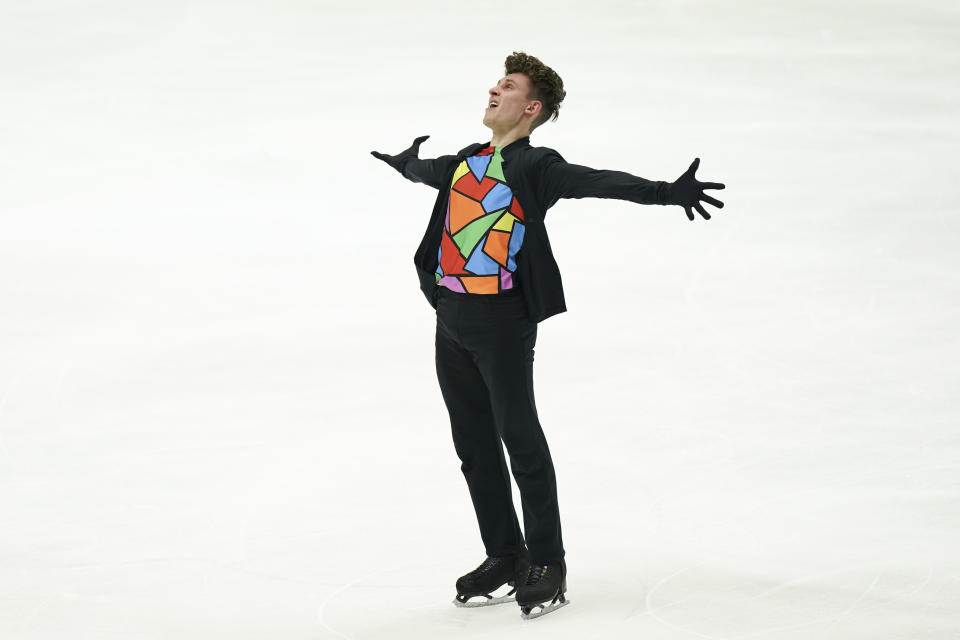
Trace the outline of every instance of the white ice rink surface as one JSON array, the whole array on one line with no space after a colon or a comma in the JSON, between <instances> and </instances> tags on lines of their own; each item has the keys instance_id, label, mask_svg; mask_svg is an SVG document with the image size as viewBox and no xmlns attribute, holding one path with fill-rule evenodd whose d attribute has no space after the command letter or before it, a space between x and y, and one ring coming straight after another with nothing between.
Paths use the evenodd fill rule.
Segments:
<instances>
[{"instance_id":1,"label":"white ice rink surface","mask_svg":"<svg viewBox=\"0 0 960 640\"><path fill-rule=\"evenodd\" d=\"M960 10L955 2L571 2L399 3L3 0L0 13L0 639L359 639L576 638L835 640L960 638L960 286L957 153L960 134ZM595 199L560 201L546 217L570 310L540 324L535 373L538 409L556 465L571 605L536 621L522 621L515 605L460 610L452 605L456 577L480 564L484 552L433 368L434 315L418 288L412 260L436 194L369 156L372 149L396 154L424 133L423 158L491 139L481 120L487 94L514 49L534 54L561 73L568 93L558 119L533 132L532 144L555 147L571 162L672 181L700 156L699 180L726 182L714 220L689 222L681 209Z\"/></svg>"}]
</instances>

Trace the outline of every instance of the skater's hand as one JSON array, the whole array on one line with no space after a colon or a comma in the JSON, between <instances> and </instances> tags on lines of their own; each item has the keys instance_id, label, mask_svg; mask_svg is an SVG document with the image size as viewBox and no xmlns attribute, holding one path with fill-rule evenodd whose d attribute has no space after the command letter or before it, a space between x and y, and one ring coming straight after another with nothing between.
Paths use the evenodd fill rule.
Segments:
<instances>
[{"instance_id":1,"label":"skater's hand","mask_svg":"<svg viewBox=\"0 0 960 640\"><path fill-rule=\"evenodd\" d=\"M666 204L675 204L683 207L689 220L693 221L695 217L691 207L695 208L705 220L709 220L711 216L705 211L700 202L702 200L719 208L723 208L723 202L703 193L703 189L724 189L725 185L720 183L697 181L694 175L699 165L700 159L696 158L687 170L674 182L668 185L669 189Z\"/></svg>"},{"instance_id":2,"label":"skater's hand","mask_svg":"<svg viewBox=\"0 0 960 640\"><path fill-rule=\"evenodd\" d=\"M370 152L373 156L384 161L395 169L401 172L403 171L403 166L409 159L418 157L419 147L425 140L429 138L429 135L424 135L416 138L413 143L409 148L397 155L390 155L375 151Z\"/></svg>"}]
</instances>

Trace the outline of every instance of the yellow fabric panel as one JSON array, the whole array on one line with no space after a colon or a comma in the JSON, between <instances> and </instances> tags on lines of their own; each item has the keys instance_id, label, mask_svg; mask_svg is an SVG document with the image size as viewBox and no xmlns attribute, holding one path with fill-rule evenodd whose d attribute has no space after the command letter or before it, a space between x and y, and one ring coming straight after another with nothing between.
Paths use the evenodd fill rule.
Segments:
<instances>
[{"instance_id":1,"label":"yellow fabric panel","mask_svg":"<svg viewBox=\"0 0 960 640\"><path fill-rule=\"evenodd\" d=\"M492 228L510 233L512 230L514 222L519 219L509 213L505 213L493 226Z\"/></svg>"}]
</instances>

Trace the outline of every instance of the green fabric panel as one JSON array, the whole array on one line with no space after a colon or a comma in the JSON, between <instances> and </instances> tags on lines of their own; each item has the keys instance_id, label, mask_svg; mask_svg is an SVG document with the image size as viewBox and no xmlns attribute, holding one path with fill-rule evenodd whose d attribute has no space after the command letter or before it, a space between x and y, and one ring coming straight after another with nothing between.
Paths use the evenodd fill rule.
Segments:
<instances>
[{"instance_id":1,"label":"green fabric panel","mask_svg":"<svg viewBox=\"0 0 960 640\"><path fill-rule=\"evenodd\" d=\"M489 163L485 175L504 183L506 183L506 181L502 171L502 157L499 151L497 149Z\"/></svg>"},{"instance_id":2,"label":"green fabric panel","mask_svg":"<svg viewBox=\"0 0 960 640\"><path fill-rule=\"evenodd\" d=\"M479 217L468 224L455 234L452 237L463 256L469 257L476 245L503 213L504 209Z\"/></svg>"}]
</instances>

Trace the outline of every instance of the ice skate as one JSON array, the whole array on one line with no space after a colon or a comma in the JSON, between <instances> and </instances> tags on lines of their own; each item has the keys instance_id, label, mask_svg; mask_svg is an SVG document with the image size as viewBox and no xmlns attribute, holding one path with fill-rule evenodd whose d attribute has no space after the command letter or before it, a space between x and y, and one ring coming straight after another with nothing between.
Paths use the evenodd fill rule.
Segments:
<instances>
[{"instance_id":1,"label":"ice skate","mask_svg":"<svg viewBox=\"0 0 960 640\"><path fill-rule=\"evenodd\" d=\"M521 613L524 620L536 618L551 612L569 603L565 596L566 586L566 563L562 559L559 563L548 565L532 565L528 568L525 578L519 586L516 599L521 609ZM540 607L538 611L532 612L536 607Z\"/></svg>"},{"instance_id":2,"label":"ice skate","mask_svg":"<svg viewBox=\"0 0 960 640\"><path fill-rule=\"evenodd\" d=\"M456 583L457 595L453 603L459 607L475 607L492 605L515 600L516 584L519 576L523 576L526 564L519 556L509 556L505 557L489 557L476 569L459 578ZM505 585L509 586L509 592L494 597L493 593ZM469 600L476 597L481 597L485 599Z\"/></svg>"}]
</instances>

